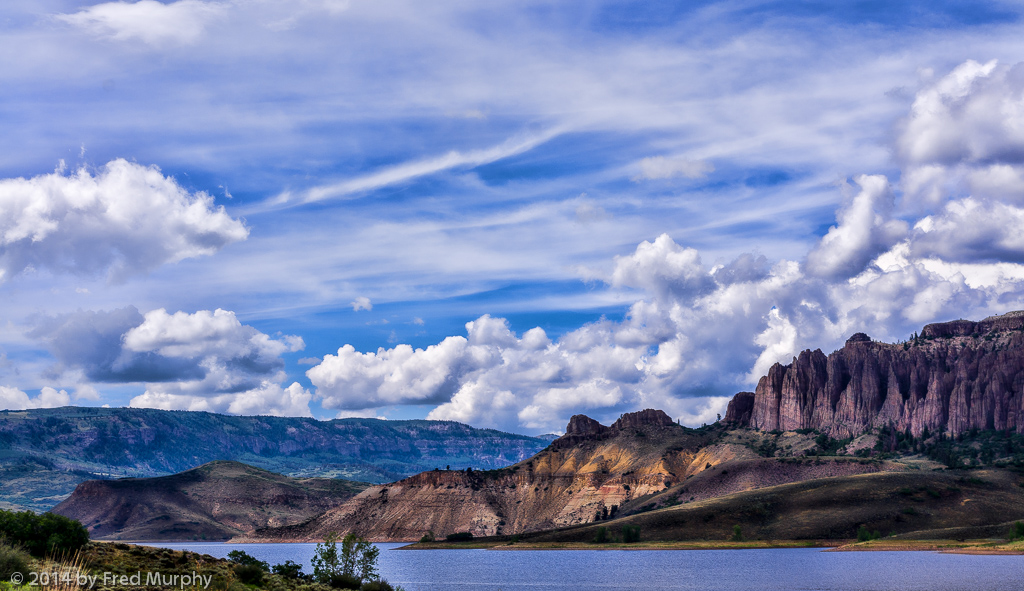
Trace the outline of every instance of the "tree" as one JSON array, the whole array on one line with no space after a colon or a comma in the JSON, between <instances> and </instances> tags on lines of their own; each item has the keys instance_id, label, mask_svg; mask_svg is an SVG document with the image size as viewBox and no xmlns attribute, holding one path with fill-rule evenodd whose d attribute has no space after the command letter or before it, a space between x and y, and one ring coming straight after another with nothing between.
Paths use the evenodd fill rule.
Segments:
<instances>
[{"instance_id":1,"label":"tree","mask_svg":"<svg viewBox=\"0 0 1024 591\"><path fill-rule=\"evenodd\" d=\"M733 534L730 541L740 542L744 541L740 525L736 524L733 528Z\"/></svg>"},{"instance_id":2,"label":"tree","mask_svg":"<svg viewBox=\"0 0 1024 591\"><path fill-rule=\"evenodd\" d=\"M328 584L340 577L357 579L363 582L378 580L377 563L380 550L363 538L350 533L342 539L339 553L336 533L330 533L323 542L316 545L312 561L313 577L317 582Z\"/></svg>"}]
</instances>

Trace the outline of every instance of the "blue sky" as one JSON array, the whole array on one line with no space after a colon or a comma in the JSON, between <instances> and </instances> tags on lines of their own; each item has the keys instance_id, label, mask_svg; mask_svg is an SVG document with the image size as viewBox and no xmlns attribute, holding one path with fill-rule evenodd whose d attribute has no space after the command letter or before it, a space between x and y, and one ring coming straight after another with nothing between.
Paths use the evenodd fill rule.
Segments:
<instances>
[{"instance_id":1,"label":"blue sky","mask_svg":"<svg viewBox=\"0 0 1024 591\"><path fill-rule=\"evenodd\" d=\"M199 409L219 412L450 419L526 433L556 432L578 411L606 421L637 408L660 407L689 425L713 420L735 391L752 390L764 369L809 347L831 351L857 330L885 340L901 339L927 322L1000 313L1023 307L1024 135L1019 2L403 2L232 0L85 2L13 0L0 8L0 89L0 271L0 405L12 408L74 404Z\"/></svg>"}]
</instances>

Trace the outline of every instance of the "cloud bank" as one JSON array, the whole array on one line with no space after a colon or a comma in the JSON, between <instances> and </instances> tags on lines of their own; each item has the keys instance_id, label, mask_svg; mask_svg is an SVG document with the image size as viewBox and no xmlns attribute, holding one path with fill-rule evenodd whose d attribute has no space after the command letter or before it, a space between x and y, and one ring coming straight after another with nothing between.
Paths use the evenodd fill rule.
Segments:
<instances>
[{"instance_id":1,"label":"cloud bank","mask_svg":"<svg viewBox=\"0 0 1024 591\"><path fill-rule=\"evenodd\" d=\"M147 391L131 400L131 406L173 409L205 410L240 414L311 415L308 404L312 396L296 382L284 388L279 384L285 380L283 354L302 350L305 346L301 337L286 335L274 338L240 322L233 312L223 310L169 313L161 308L142 314L133 307L101 312L85 311L42 320L29 336L45 341L60 364L56 372L82 375L84 381L99 383L144 383Z\"/></svg>"},{"instance_id":2,"label":"cloud bank","mask_svg":"<svg viewBox=\"0 0 1024 591\"><path fill-rule=\"evenodd\" d=\"M774 362L787 362L804 347L837 348L852 332L865 331L877 338L896 340L929 321L1004 312L1024 305L1024 212L1020 179L1024 169L1024 67L968 62L920 90L895 142L904 174L895 185L883 175L860 175L836 215L836 222L801 260L772 260L746 253L728 262L705 265L699 252L664 235L640 244L632 254L616 258L613 270L598 276L613 288L640 290L646 296L632 305L624 321L590 323L553 341L538 327L517 336L504 319L484 316L466 324L466 336L452 336L422 350L405 345L362 354L348 344L307 372L324 407L348 411L400 404L437 404L429 416L509 429L556 430L576 411L609 418L622 410L655 405L690 423L713 420L733 392L751 387ZM662 178L695 171L658 161L645 177Z\"/></svg>"}]
</instances>

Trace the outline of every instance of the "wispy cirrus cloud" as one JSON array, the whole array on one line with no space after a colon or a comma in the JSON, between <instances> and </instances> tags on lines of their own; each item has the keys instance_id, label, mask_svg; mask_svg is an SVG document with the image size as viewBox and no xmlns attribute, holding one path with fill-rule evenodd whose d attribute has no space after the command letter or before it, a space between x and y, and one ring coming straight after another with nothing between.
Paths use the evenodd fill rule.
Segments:
<instances>
[{"instance_id":1,"label":"wispy cirrus cloud","mask_svg":"<svg viewBox=\"0 0 1024 591\"><path fill-rule=\"evenodd\" d=\"M253 211L279 207L319 202L324 200L350 198L378 189L411 181L421 177L453 169L474 167L491 163L526 152L564 133L567 128L553 128L540 133L517 135L497 145L483 149L464 151L453 150L439 156L399 164L365 175L331 184L313 187L296 194L285 192L269 200L265 206L256 206Z\"/></svg>"}]
</instances>

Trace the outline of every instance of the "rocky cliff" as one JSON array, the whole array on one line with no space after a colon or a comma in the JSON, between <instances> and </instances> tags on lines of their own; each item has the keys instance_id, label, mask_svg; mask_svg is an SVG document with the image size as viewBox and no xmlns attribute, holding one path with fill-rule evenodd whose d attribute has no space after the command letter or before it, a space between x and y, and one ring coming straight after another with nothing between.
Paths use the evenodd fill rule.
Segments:
<instances>
[{"instance_id":1,"label":"rocky cliff","mask_svg":"<svg viewBox=\"0 0 1024 591\"><path fill-rule=\"evenodd\" d=\"M115 480L92 480L79 484L71 496L54 508L53 512L78 520L89 529L91 538L115 540L223 540L260 527L288 525L301 522L349 499L366 488L367 484L337 479L309 478L290 478L236 462L218 461L175 475L151 478L131 478Z\"/></svg>"},{"instance_id":2,"label":"rocky cliff","mask_svg":"<svg viewBox=\"0 0 1024 591\"><path fill-rule=\"evenodd\" d=\"M826 356L819 350L805 350L788 365L775 364L759 382L754 393L738 393L727 409L726 420L736 425L764 430L818 429L838 438L859 434L872 427L888 426L917 435L942 429L955 436L973 428L1007 430L1024 433L1024 312L1014 312L976 322L961 320L925 326L919 337L900 344L877 343L861 332L850 337L844 347Z\"/></svg>"},{"instance_id":3,"label":"rocky cliff","mask_svg":"<svg viewBox=\"0 0 1024 591\"><path fill-rule=\"evenodd\" d=\"M298 526L260 530L253 539L264 541L298 541L322 539L329 532L345 533L354 532L375 541L417 540L430 530L439 536L467 530L476 536L517 533L590 522L634 498L660 491L686 478L697 455L713 436L706 432L677 426L663 411L647 410L624 415L610 427L582 415L573 416L563 436L532 458L504 469L488 471L431 470L387 485L373 486L339 507Z\"/></svg>"}]
</instances>

